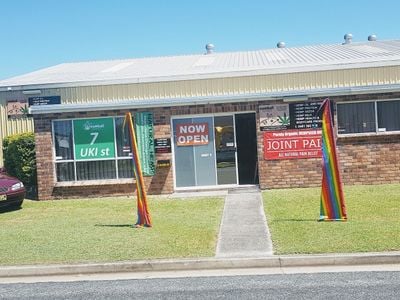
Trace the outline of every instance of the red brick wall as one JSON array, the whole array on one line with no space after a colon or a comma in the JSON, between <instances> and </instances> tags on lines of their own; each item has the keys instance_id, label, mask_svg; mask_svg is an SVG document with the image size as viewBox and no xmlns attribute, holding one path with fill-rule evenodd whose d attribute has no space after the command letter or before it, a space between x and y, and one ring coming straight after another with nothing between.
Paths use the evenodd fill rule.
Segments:
<instances>
[{"instance_id":1,"label":"red brick wall","mask_svg":"<svg viewBox=\"0 0 400 300\"><path fill-rule=\"evenodd\" d=\"M361 137L342 137L338 139L338 149L344 184L364 184L400 182L400 135L387 135L385 136ZM113 110L106 112L88 112L53 114L42 116L35 116L35 127L37 151L38 177L38 185L39 199L48 199L74 197L93 197L103 195L121 195L132 194L135 188L133 183L129 184L112 181L108 184L90 185L82 187L76 186L67 187L55 186L53 149L51 134L51 120L58 119L80 118L106 116L123 116L126 111ZM263 137L262 132L257 131L260 187L264 189L269 188L282 188L319 186L321 181L321 159L263 160ZM281 101L261 102L244 102L227 104L205 105L160 108L144 110L154 112L154 130L155 138L171 137L170 121L172 116L198 114L209 114L251 111L256 112L257 128L259 128L258 105L281 103ZM145 183L149 194L168 194L173 192L173 166L166 168L157 168L155 177L145 177ZM362 95L339 97L331 97L335 101L347 101L358 100L400 98L400 94L382 94L380 95ZM172 154L156 154L156 160L172 160ZM131 110L132 114L138 110Z\"/></svg>"},{"instance_id":2,"label":"red brick wall","mask_svg":"<svg viewBox=\"0 0 400 300\"><path fill-rule=\"evenodd\" d=\"M54 160L52 144L51 125L51 119L47 117L40 116L39 118L35 118L34 123L35 129L36 159L37 169L38 191L38 195L40 200L52 199L52 193L55 180L53 162Z\"/></svg>"},{"instance_id":3,"label":"red brick wall","mask_svg":"<svg viewBox=\"0 0 400 300\"><path fill-rule=\"evenodd\" d=\"M84 186L70 185L69 187L65 182L57 187L55 174L53 150L53 142L51 134L51 121L58 119L85 118L104 116L124 116L126 111L121 111L115 110L107 112L86 112L55 114L51 114L44 117L40 115L34 118L35 125L36 155L38 170L38 196L40 200L63 198L78 198L97 197L101 195L131 195L135 193L135 187L134 183L118 183L119 182L111 179L108 183L92 181L91 185L88 181ZM168 194L173 192L173 186L172 167L164 167L156 169L156 175L152 177L145 177L145 184L149 194ZM170 117L169 110L159 109L154 111L154 134L155 138L170 137ZM171 154L156 154L156 160L164 160L168 159L172 160Z\"/></svg>"},{"instance_id":4,"label":"red brick wall","mask_svg":"<svg viewBox=\"0 0 400 300\"><path fill-rule=\"evenodd\" d=\"M387 135L376 135L360 137L339 137L337 141L339 160L343 183L348 185L357 184L369 184L400 183L400 134L389 134ZM321 159L307 159L273 160L267 161L263 159L263 139L262 132L258 132L258 146L260 178L260 189L275 188L287 188L321 186L322 170ZM400 93L386 93L388 94L368 95L352 95L336 97L330 97L330 99L336 102L367 100L389 99L400 98Z\"/></svg>"},{"instance_id":5,"label":"red brick wall","mask_svg":"<svg viewBox=\"0 0 400 300\"><path fill-rule=\"evenodd\" d=\"M396 183L400 183L400 135L388 135L386 136L379 136L352 138L341 138L338 140L339 156L344 184L375 184Z\"/></svg>"},{"instance_id":6,"label":"red brick wall","mask_svg":"<svg viewBox=\"0 0 400 300\"><path fill-rule=\"evenodd\" d=\"M400 134L398 135L362 137L347 137L338 139L337 144L342 180L345 185L362 184L373 184L396 183L400 183ZM286 188L303 187L320 186L322 178L322 174L321 159L311 159L274 160L270 161L261 160L259 163L260 175L260 186L262 189L271 188ZM263 148L259 146L261 152Z\"/></svg>"}]
</instances>

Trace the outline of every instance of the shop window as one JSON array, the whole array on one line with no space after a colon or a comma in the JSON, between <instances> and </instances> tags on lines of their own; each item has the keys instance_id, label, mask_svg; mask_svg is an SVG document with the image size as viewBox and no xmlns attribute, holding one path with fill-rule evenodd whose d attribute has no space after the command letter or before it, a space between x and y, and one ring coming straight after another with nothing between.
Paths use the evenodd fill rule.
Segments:
<instances>
[{"instance_id":1,"label":"shop window","mask_svg":"<svg viewBox=\"0 0 400 300\"><path fill-rule=\"evenodd\" d=\"M55 146L55 150L56 160L73 160L73 150L72 127L72 121L58 121L53 123L53 129Z\"/></svg>"},{"instance_id":2,"label":"shop window","mask_svg":"<svg viewBox=\"0 0 400 300\"><path fill-rule=\"evenodd\" d=\"M58 182L73 181L98 180L124 178L133 178L133 166L130 140L128 131L123 129L124 117L104 118L53 121L53 138L54 144L56 177ZM78 145L80 140L84 139L85 129L78 129L78 125L94 128L101 128L102 124L109 127L110 132L107 133L107 139L102 139L97 133L95 129L87 134L89 138L89 145L93 145L92 149L88 148L82 148L82 145Z\"/></svg>"},{"instance_id":3,"label":"shop window","mask_svg":"<svg viewBox=\"0 0 400 300\"><path fill-rule=\"evenodd\" d=\"M104 161L89 161L77 162L76 165L77 181L89 180L113 179L117 178L116 177L115 161L111 160L106 160Z\"/></svg>"},{"instance_id":4,"label":"shop window","mask_svg":"<svg viewBox=\"0 0 400 300\"><path fill-rule=\"evenodd\" d=\"M124 120L124 118L115 118L116 135L116 139L115 139L117 147L117 156L120 157L129 157L131 154L131 142L129 136L129 131L127 130L123 130Z\"/></svg>"},{"instance_id":5,"label":"shop window","mask_svg":"<svg viewBox=\"0 0 400 300\"><path fill-rule=\"evenodd\" d=\"M375 123L376 125L375 116L375 106L374 102L365 102L359 103L338 104L337 108L338 126L338 134L362 133L375 132L376 130Z\"/></svg>"},{"instance_id":6,"label":"shop window","mask_svg":"<svg viewBox=\"0 0 400 300\"><path fill-rule=\"evenodd\" d=\"M69 181L73 181L75 180L74 163L72 162L58 162L57 164L56 162L56 167L57 181L60 182Z\"/></svg>"},{"instance_id":7,"label":"shop window","mask_svg":"<svg viewBox=\"0 0 400 300\"><path fill-rule=\"evenodd\" d=\"M118 178L133 178L134 174L133 173L133 163L132 159L127 160L125 159L123 160L118 160Z\"/></svg>"},{"instance_id":8,"label":"shop window","mask_svg":"<svg viewBox=\"0 0 400 300\"><path fill-rule=\"evenodd\" d=\"M387 101L377 102L378 127L378 131L382 132L389 131L400 131L400 100L396 101Z\"/></svg>"},{"instance_id":9,"label":"shop window","mask_svg":"<svg viewBox=\"0 0 400 300\"><path fill-rule=\"evenodd\" d=\"M400 131L400 120L398 117L400 113L400 100L396 100L392 101L375 101L351 103L338 103L337 108L338 130L338 134L376 133L395 131Z\"/></svg>"}]
</instances>

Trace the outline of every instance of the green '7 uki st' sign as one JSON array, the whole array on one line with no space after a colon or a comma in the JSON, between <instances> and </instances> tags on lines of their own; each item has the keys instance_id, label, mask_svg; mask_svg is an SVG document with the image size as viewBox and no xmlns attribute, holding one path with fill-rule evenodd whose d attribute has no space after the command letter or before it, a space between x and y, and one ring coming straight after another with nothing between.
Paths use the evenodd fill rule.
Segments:
<instances>
[{"instance_id":1,"label":"green '7 uki st' sign","mask_svg":"<svg viewBox=\"0 0 400 300\"><path fill-rule=\"evenodd\" d=\"M114 134L114 123L112 118L95 118L91 119L82 119L73 121L74 133L75 155L76 160L83 160L113 158L115 157Z\"/></svg>"}]
</instances>

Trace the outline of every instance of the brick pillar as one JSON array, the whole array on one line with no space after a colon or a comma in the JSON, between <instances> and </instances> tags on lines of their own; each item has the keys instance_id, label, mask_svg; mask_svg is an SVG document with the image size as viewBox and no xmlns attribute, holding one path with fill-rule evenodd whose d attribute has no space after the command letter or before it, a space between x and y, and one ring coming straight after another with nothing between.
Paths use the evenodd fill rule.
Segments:
<instances>
[{"instance_id":1,"label":"brick pillar","mask_svg":"<svg viewBox=\"0 0 400 300\"><path fill-rule=\"evenodd\" d=\"M156 174L149 180L147 185L149 194L168 194L173 193L174 189L173 188L172 153L157 153L156 156L156 161L161 160L170 160L171 166L157 167ZM170 127L171 110L162 108L154 109L154 138L170 138L173 144L173 139L171 125Z\"/></svg>"},{"instance_id":2,"label":"brick pillar","mask_svg":"<svg viewBox=\"0 0 400 300\"><path fill-rule=\"evenodd\" d=\"M54 183L55 182L54 173L53 160L54 162L53 154L53 150L51 132L51 121L46 118L35 118L34 122L35 130L36 158L37 167L38 189L38 200L45 200L52 199L52 195Z\"/></svg>"}]
</instances>

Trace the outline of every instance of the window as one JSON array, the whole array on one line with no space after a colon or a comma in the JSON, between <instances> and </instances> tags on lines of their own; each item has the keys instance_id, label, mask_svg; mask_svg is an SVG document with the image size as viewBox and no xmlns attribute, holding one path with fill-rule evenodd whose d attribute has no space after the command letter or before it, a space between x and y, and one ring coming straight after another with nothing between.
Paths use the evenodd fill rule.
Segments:
<instances>
[{"instance_id":1,"label":"window","mask_svg":"<svg viewBox=\"0 0 400 300\"><path fill-rule=\"evenodd\" d=\"M393 100L391 101L375 101L351 103L338 103L337 108L338 130L338 134L367 133L387 132L394 131L400 131L400 118L398 117L400 113L400 100Z\"/></svg>"},{"instance_id":2,"label":"window","mask_svg":"<svg viewBox=\"0 0 400 300\"><path fill-rule=\"evenodd\" d=\"M378 127L378 131L400 131L400 100L396 101L385 101L377 102Z\"/></svg>"},{"instance_id":3,"label":"window","mask_svg":"<svg viewBox=\"0 0 400 300\"><path fill-rule=\"evenodd\" d=\"M124 117L109 117L107 118L101 118L69 120L53 121L53 136L55 148L55 165L57 182L128 178L133 178L133 165L132 160L131 145L128 131L123 129Z\"/></svg>"},{"instance_id":4,"label":"window","mask_svg":"<svg viewBox=\"0 0 400 300\"><path fill-rule=\"evenodd\" d=\"M75 175L73 159L74 159L73 152L72 121L57 121L53 123L53 132L55 149L57 181L71 181L75 180Z\"/></svg>"}]
</instances>

